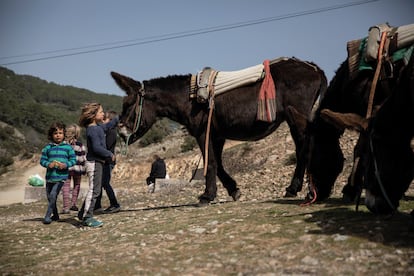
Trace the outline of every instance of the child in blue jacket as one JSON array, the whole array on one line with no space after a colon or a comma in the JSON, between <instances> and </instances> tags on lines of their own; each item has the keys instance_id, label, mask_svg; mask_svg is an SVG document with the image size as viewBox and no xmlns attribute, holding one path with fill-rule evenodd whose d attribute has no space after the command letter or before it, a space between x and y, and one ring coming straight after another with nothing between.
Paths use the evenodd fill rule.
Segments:
<instances>
[{"instance_id":1,"label":"child in blue jacket","mask_svg":"<svg viewBox=\"0 0 414 276\"><path fill-rule=\"evenodd\" d=\"M46 191L48 202L48 207L43 222L45 224L49 224L53 221L59 220L59 217L56 203L58 195L65 181L69 177L68 168L72 166L76 163L76 156L72 147L64 141L65 135L65 125L61 122L54 122L50 127L48 133L48 138L50 142L42 150L40 165L46 168Z\"/></svg>"},{"instance_id":2,"label":"child in blue jacket","mask_svg":"<svg viewBox=\"0 0 414 276\"><path fill-rule=\"evenodd\" d=\"M115 162L116 159L115 154L106 148L106 143L105 132L110 129L118 125L119 120L118 115L108 123L102 124L105 114L102 106L98 103L87 103L82 109L82 113L79 119L79 125L86 128L87 145L86 166L86 171L89 181L89 188L81 209L78 214L78 217L84 226L93 227L99 227L104 224L100 221L93 218L96 201L101 192L102 186L102 180L103 168L106 161Z\"/></svg>"}]
</instances>

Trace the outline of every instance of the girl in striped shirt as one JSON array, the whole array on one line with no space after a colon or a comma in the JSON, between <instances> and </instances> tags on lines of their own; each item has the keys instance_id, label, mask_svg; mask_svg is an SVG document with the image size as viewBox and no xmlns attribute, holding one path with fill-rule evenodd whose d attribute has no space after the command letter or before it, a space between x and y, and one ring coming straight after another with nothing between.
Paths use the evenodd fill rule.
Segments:
<instances>
[{"instance_id":1,"label":"girl in striped shirt","mask_svg":"<svg viewBox=\"0 0 414 276\"><path fill-rule=\"evenodd\" d=\"M71 212L69 210L75 211L79 211L77 206L77 202L80 190L81 181L82 175L85 175L86 147L79 140L81 128L76 124L72 124L66 128L66 142L70 144L74 150L76 157L76 164L69 168L69 177L65 182L62 188L63 202L63 214L67 214ZM70 187L73 179L73 185L72 194L70 198Z\"/></svg>"}]
</instances>

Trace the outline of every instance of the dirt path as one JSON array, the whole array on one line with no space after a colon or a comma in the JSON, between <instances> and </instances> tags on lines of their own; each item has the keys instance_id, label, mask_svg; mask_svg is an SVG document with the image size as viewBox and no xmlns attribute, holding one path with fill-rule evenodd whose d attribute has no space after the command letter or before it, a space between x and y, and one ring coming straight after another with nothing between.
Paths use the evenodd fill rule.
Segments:
<instances>
[{"instance_id":1,"label":"dirt path","mask_svg":"<svg viewBox=\"0 0 414 276\"><path fill-rule=\"evenodd\" d=\"M38 164L31 164L31 166L21 168L12 174L8 174L4 175L0 178L0 206L8 205L15 203L22 203L24 200L24 189L28 184L28 180L31 175L39 174L43 179L45 174L45 169Z\"/></svg>"}]
</instances>

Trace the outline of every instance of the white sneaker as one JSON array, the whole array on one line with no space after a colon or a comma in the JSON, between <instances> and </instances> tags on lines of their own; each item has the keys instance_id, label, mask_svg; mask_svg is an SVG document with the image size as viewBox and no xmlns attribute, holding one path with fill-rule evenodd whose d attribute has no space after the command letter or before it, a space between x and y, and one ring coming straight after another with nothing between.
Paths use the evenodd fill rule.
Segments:
<instances>
[{"instance_id":1,"label":"white sneaker","mask_svg":"<svg viewBox=\"0 0 414 276\"><path fill-rule=\"evenodd\" d=\"M148 185L148 193L154 193L155 188L155 184L154 183L150 183L152 184Z\"/></svg>"}]
</instances>

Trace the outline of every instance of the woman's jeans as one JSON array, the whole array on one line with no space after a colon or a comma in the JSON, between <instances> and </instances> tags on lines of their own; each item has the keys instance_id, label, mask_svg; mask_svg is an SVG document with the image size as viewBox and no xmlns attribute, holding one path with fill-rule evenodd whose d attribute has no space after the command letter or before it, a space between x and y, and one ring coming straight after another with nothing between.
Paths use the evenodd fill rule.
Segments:
<instances>
[{"instance_id":1,"label":"woman's jeans","mask_svg":"<svg viewBox=\"0 0 414 276\"><path fill-rule=\"evenodd\" d=\"M106 192L110 202L110 207L118 207L120 206L118 202L114 191L110 183L112 171L114 167L114 164L111 164L105 163L103 167L102 183L102 187ZM95 206L96 209L101 208L101 204L102 192L101 193L97 200L97 204Z\"/></svg>"}]
</instances>

